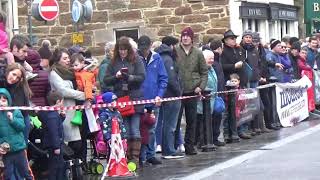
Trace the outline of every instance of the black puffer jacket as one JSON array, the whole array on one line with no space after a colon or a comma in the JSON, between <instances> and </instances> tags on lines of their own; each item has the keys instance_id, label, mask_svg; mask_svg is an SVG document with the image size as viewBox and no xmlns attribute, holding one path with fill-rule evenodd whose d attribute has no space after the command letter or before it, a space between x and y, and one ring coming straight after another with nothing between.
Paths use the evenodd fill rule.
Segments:
<instances>
[{"instance_id":1,"label":"black puffer jacket","mask_svg":"<svg viewBox=\"0 0 320 180\"><path fill-rule=\"evenodd\" d=\"M157 50L156 48L156 52L160 54L161 57L164 62L165 67L168 75L168 84L166 92L164 97L177 97L182 95L182 85L181 78L179 72L178 66L177 66L175 57L173 55L173 51L170 47L165 44L162 44Z\"/></svg>"},{"instance_id":2,"label":"black puffer jacket","mask_svg":"<svg viewBox=\"0 0 320 180\"><path fill-rule=\"evenodd\" d=\"M247 76L245 72L245 69L243 68L236 69L235 66L236 63L240 61L245 61L245 55L242 48L240 47L235 47L233 48L226 45L224 45L224 49L221 56L221 62L226 81L230 79L230 75L234 73L237 73L240 77L240 86L242 87L246 87L248 80Z\"/></svg>"}]
</instances>

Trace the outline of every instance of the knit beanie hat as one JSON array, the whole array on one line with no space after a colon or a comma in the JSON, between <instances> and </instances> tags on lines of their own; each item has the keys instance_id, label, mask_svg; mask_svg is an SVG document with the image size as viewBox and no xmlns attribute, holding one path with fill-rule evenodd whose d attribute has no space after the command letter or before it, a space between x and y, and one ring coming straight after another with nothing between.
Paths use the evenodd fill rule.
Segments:
<instances>
[{"instance_id":1,"label":"knit beanie hat","mask_svg":"<svg viewBox=\"0 0 320 180\"><path fill-rule=\"evenodd\" d=\"M276 45L282 43L278 40L275 39L271 41L270 44L270 49L272 50Z\"/></svg>"},{"instance_id":2,"label":"knit beanie hat","mask_svg":"<svg viewBox=\"0 0 320 180\"><path fill-rule=\"evenodd\" d=\"M181 33L181 38L184 36L189 36L193 42L194 34L194 33L192 29L190 28L192 27L187 27L183 29Z\"/></svg>"},{"instance_id":3,"label":"knit beanie hat","mask_svg":"<svg viewBox=\"0 0 320 180\"><path fill-rule=\"evenodd\" d=\"M168 46L175 45L179 42L178 39L172 36L165 36L162 40L162 44L166 44Z\"/></svg>"},{"instance_id":4,"label":"knit beanie hat","mask_svg":"<svg viewBox=\"0 0 320 180\"><path fill-rule=\"evenodd\" d=\"M110 92L105 92L107 93L102 94L102 99L104 103L110 103L117 99L117 97L114 93Z\"/></svg>"},{"instance_id":5,"label":"knit beanie hat","mask_svg":"<svg viewBox=\"0 0 320 180\"><path fill-rule=\"evenodd\" d=\"M242 38L245 36L249 35L249 36L253 37L253 32L250 30L245 30L243 33Z\"/></svg>"}]
</instances>

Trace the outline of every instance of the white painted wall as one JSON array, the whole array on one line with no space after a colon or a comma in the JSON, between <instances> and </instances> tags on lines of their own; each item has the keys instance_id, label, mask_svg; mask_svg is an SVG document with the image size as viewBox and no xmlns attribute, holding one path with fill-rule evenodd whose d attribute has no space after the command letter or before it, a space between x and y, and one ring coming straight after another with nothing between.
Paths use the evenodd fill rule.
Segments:
<instances>
[{"instance_id":1,"label":"white painted wall","mask_svg":"<svg viewBox=\"0 0 320 180\"><path fill-rule=\"evenodd\" d=\"M240 19L240 15L239 8L241 4L241 1L237 0L229 0L230 20L230 26L232 31L237 35L239 35L239 37L237 40L238 44L241 40L241 36L243 32L243 27L247 27L247 24L243 24L242 19ZM270 26L269 25L269 21L265 20L264 22L260 21L259 27L260 31L260 35L263 43L268 42L269 42L270 38L272 38L281 39L280 26L281 26L280 22L276 21ZM264 4L273 3L279 3L289 5L294 5L294 0L247 0L247 2L256 3L266 3ZM298 37L298 23L297 21L293 23L290 23L290 31L289 29L290 36L294 36Z\"/></svg>"}]
</instances>

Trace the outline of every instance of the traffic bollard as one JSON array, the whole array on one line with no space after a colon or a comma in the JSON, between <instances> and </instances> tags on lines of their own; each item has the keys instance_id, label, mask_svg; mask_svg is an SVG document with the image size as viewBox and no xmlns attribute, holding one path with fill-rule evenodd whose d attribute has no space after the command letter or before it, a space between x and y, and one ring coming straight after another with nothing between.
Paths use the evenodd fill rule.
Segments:
<instances>
[{"instance_id":1,"label":"traffic bollard","mask_svg":"<svg viewBox=\"0 0 320 180\"><path fill-rule=\"evenodd\" d=\"M212 119L211 106L210 104L211 100L210 91L205 91L203 92L202 92L204 97L202 101L203 105L203 121L204 119L203 127L204 137L205 135L204 141L204 145L201 147L203 152L208 152L213 151L215 150L215 146L213 144L213 133L212 124L213 126Z\"/></svg>"}]
</instances>

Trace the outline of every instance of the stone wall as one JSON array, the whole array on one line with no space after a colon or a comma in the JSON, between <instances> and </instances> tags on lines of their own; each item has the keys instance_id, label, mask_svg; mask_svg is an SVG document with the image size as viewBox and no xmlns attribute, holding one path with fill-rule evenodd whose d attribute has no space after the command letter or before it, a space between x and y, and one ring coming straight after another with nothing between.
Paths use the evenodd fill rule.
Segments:
<instances>
[{"instance_id":1,"label":"stone wall","mask_svg":"<svg viewBox=\"0 0 320 180\"><path fill-rule=\"evenodd\" d=\"M124 28L139 27L139 31L140 35L149 35L153 40L157 40L166 35L173 35L179 37L180 32L184 27L191 26L196 33L194 41L197 43L209 36L221 36L229 26L229 13L227 0L92 0L94 8L92 21L79 26L80 32L84 32L84 46L92 47L93 51L95 55L103 55L103 46L106 41L114 41L114 29ZM46 23L32 19L33 29L33 34L37 36L40 44L43 39L47 38L51 41L53 45L58 45L62 47L67 47L72 45L71 37L74 27L71 20L70 3L73 0L59 0L60 10L60 15L55 21ZM27 33L27 7L23 0L18 0L19 8L19 17L20 33Z\"/></svg>"}]
</instances>

